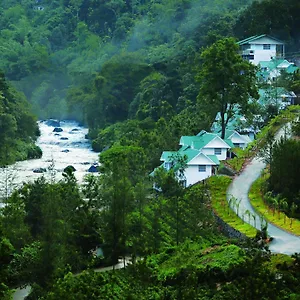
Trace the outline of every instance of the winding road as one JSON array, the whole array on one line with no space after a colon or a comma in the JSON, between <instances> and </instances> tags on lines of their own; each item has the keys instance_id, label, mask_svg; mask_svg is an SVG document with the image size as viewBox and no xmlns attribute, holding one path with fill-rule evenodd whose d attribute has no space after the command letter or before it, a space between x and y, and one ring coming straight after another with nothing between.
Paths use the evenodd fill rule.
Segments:
<instances>
[{"instance_id":1,"label":"winding road","mask_svg":"<svg viewBox=\"0 0 300 300\"><path fill-rule=\"evenodd\" d=\"M230 186L227 191L227 198L228 202L232 196L241 201L240 203L238 216L243 219L243 215L246 222L260 230L261 228L261 222L267 222L264 220L262 220L258 213L254 210L250 203L248 196L249 189L255 180L260 176L261 172L266 166L262 159L255 157L248 166L244 169L240 175L235 178ZM300 253L300 237L289 233L274 225L268 222L268 234L275 239L270 243L269 248L272 252L277 253L282 253L290 255L296 252ZM283 128L276 134L276 139L278 139L286 133ZM248 209L255 217L248 220L245 213Z\"/></svg>"}]
</instances>

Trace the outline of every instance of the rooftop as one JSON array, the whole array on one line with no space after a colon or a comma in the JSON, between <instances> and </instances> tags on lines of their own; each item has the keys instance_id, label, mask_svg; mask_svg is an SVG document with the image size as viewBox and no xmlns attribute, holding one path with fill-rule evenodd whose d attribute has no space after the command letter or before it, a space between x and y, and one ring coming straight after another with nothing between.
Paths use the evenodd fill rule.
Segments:
<instances>
[{"instance_id":1,"label":"rooftop","mask_svg":"<svg viewBox=\"0 0 300 300\"><path fill-rule=\"evenodd\" d=\"M276 38L270 36L266 34L261 34L263 35L255 35L247 38L240 41L238 41L239 46L240 45L242 45L246 44L251 43L261 38L266 37L267 37L274 40L275 41L280 44L284 44L285 43L281 41Z\"/></svg>"}]
</instances>

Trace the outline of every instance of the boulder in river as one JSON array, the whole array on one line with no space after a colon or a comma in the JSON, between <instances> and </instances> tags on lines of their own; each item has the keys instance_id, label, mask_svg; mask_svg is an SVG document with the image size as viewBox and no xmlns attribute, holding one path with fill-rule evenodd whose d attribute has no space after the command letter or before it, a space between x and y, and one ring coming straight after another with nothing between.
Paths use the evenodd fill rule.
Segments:
<instances>
[{"instance_id":1,"label":"boulder in river","mask_svg":"<svg viewBox=\"0 0 300 300\"><path fill-rule=\"evenodd\" d=\"M65 149L60 152L68 153L71 151L69 149Z\"/></svg>"},{"instance_id":2,"label":"boulder in river","mask_svg":"<svg viewBox=\"0 0 300 300\"><path fill-rule=\"evenodd\" d=\"M60 134L58 133L53 134L56 136L60 136Z\"/></svg>"},{"instance_id":3,"label":"boulder in river","mask_svg":"<svg viewBox=\"0 0 300 300\"><path fill-rule=\"evenodd\" d=\"M68 140L68 138L66 137L62 137L59 139L64 140Z\"/></svg>"},{"instance_id":4,"label":"boulder in river","mask_svg":"<svg viewBox=\"0 0 300 300\"><path fill-rule=\"evenodd\" d=\"M74 128L70 131L75 132L76 132L80 130L81 129L75 128Z\"/></svg>"},{"instance_id":5,"label":"boulder in river","mask_svg":"<svg viewBox=\"0 0 300 300\"><path fill-rule=\"evenodd\" d=\"M60 127L60 121L52 119L48 119L50 120L46 120L45 123L46 125L54 127Z\"/></svg>"},{"instance_id":6,"label":"boulder in river","mask_svg":"<svg viewBox=\"0 0 300 300\"><path fill-rule=\"evenodd\" d=\"M98 167L98 166L99 165L95 164L91 166L90 167L88 170L88 172L93 172L91 173L99 172Z\"/></svg>"},{"instance_id":7,"label":"boulder in river","mask_svg":"<svg viewBox=\"0 0 300 300\"><path fill-rule=\"evenodd\" d=\"M63 130L63 129L59 127L55 127L53 130L53 132L62 132Z\"/></svg>"},{"instance_id":8,"label":"boulder in river","mask_svg":"<svg viewBox=\"0 0 300 300\"><path fill-rule=\"evenodd\" d=\"M43 173L47 171L46 168L36 168L32 170L34 171L32 172L37 173Z\"/></svg>"}]
</instances>

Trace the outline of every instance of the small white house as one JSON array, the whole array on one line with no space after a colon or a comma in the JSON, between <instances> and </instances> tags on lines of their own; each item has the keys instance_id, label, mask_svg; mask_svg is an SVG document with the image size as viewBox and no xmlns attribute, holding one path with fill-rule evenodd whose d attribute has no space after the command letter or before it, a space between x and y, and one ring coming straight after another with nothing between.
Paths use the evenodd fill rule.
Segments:
<instances>
[{"instance_id":1,"label":"small white house","mask_svg":"<svg viewBox=\"0 0 300 300\"><path fill-rule=\"evenodd\" d=\"M184 186L190 186L215 174L221 160L225 160L227 156L227 152L231 147L230 145L220 138L217 134L209 133L202 131L196 136L182 136L180 140L181 148L177 151L164 151L160 159L163 163L161 167L163 167L167 170L173 168L177 173L176 166L176 155L186 159L186 167L183 176L179 177L179 173L177 174L179 179L183 182Z\"/></svg>"},{"instance_id":2,"label":"small white house","mask_svg":"<svg viewBox=\"0 0 300 300\"><path fill-rule=\"evenodd\" d=\"M260 61L269 61L274 58L284 58L285 54L285 46L284 42L270 36L264 34L262 35L256 35L240 41L237 43L240 47L242 57L247 60L256 65L258 65Z\"/></svg>"},{"instance_id":3,"label":"small white house","mask_svg":"<svg viewBox=\"0 0 300 300\"><path fill-rule=\"evenodd\" d=\"M226 130L225 133L225 141L229 144L231 144L227 142L230 141L235 148L238 148L245 149L247 146L251 141L251 140L249 136L245 134L241 134L234 130Z\"/></svg>"}]
</instances>

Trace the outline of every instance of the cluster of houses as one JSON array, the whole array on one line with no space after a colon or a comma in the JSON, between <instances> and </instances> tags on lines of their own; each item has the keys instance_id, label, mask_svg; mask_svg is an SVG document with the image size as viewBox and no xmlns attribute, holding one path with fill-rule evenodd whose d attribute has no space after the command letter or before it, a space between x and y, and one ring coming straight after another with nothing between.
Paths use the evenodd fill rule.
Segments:
<instances>
[{"instance_id":1,"label":"cluster of houses","mask_svg":"<svg viewBox=\"0 0 300 300\"><path fill-rule=\"evenodd\" d=\"M207 132L203 130L195 136L182 136L179 143L181 147L178 151L164 151L162 154L160 160L164 163L160 166L168 170L176 166L176 161L178 160L178 156L186 159L186 165L183 176L178 176L185 187L192 185L215 174L219 166L221 161L225 160L231 156L230 148L231 149L238 147L245 149L250 140L248 136L242 135L235 131L227 130L226 132L225 139L221 139L220 134ZM179 170L175 171L179 173Z\"/></svg>"},{"instance_id":2,"label":"cluster of houses","mask_svg":"<svg viewBox=\"0 0 300 300\"><path fill-rule=\"evenodd\" d=\"M179 151L164 151L161 156L162 165L159 166L169 170L173 167L178 178L186 188L215 174L220 164L220 162L230 158L232 154L232 149L237 148L246 148L249 142L253 140L258 130L253 124L247 127L247 119L243 116L237 115L231 120L227 126L224 139L221 138L221 128L219 122L219 117L217 114L216 119L211 128L211 132L201 131L195 136L182 136L179 143L180 147ZM285 47L284 43L275 38L265 35L253 36L238 42L240 48L240 52L243 58L260 67L257 74L258 80L262 80L266 83L273 83L283 70L290 74L295 72L299 69L295 64L284 59L285 53ZM259 90L260 97L258 101L259 105L263 107L270 104L278 107L279 110L284 108L288 105L295 104L296 95L292 91L288 91L281 87L270 87L268 88ZM180 174L176 167L178 157L186 158L186 166L183 172L185 174ZM256 116L258 123L263 121L261 116Z\"/></svg>"}]
</instances>

